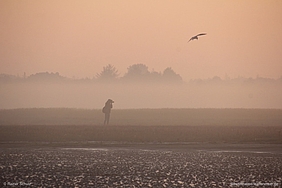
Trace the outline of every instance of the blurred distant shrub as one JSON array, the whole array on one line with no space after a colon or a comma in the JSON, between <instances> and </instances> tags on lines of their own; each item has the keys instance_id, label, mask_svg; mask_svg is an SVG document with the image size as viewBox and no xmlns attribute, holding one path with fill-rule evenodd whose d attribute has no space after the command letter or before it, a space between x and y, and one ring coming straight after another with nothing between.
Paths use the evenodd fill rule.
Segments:
<instances>
[{"instance_id":1,"label":"blurred distant shrub","mask_svg":"<svg viewBox=\"0 0 282 188\"><path fill-rule=\"evenodd\" d=\"M147 66L143 64L134 64L130 66L129 65L127 73L125 74L123 78L125 79L132 80L143 80L147 78L150 74L150 73Z\"/></svg>"},{"instance_id":2,"label":"blurred distant shrub","mask_svg":"<svg viewBox=\"0 0 282 188\"><path fill-rule=\"evenodd\" d=\"M118 71L113 65L109 64L107 66L103 67L103 69L99 74L98 72L96 76L98 80L103 81L113 81L117 79L119 75Z\"/></svg>"},{"instance_id":3,"label":"blurred distant shrub","mask_svg":"<svg viewBox=\"0 0 282 188\"><path fill-rule=\"evenodd\" d=\"M175 71L170 67L166 68L163 73L154 71L154 70L150 72L147 66L143 64L134 64L128 67L128 72L124 75L123 79L129 81L141 81L148 82L146 81L155 82L161 82L165 83L170 82L177 82L182 81L182 79L180 75L175 73Z\"/></svg>"},{"instance_id":4,"label":"blurred distant shrub","mask_svg":"<svg viewBox=\"0 0 282 188\"><path fill-rule=\"evenodd\" d=\"M170 67L169 67L165 69L162 76L163 76L164 81L173 82L183 81L182 80L182 78L179 74L175 73L175 71Z\"/></svg>"}]
</instances>

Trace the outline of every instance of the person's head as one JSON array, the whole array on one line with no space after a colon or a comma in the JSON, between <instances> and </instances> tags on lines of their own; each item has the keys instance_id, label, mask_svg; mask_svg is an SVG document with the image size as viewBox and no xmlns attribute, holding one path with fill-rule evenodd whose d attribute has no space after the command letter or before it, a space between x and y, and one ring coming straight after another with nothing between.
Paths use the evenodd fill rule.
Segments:
<instances>
[{"instance_id":1,"label":"person's head","mask_svg":"<svg viewBox=\"0 0 282 188\"><path fill-rule=\"evenodd\" d=\"M113 103L115 102L111 99L108 99L107 103Z\"/></svg>"}]
</instances>

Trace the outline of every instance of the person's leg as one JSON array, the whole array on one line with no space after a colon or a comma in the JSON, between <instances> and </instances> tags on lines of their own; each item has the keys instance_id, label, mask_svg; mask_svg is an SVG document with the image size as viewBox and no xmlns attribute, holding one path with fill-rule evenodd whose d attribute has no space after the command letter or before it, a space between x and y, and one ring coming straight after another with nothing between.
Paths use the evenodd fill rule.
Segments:
<instances>
[{"instance_id":1,"label":"person's leg","mask_svg":"<svg viewBox=\"0 0 282 188\"><path fill-rule=\"evenodd\" d=\"M107 120L107 113L105 113L104 126L106 124Z\"/></svg>"},{"instance_id":2,"label":"person's leg","mask_svg":"<svg viewBox=\"0 0 282 188\"><path fill-rule=\"evenodd\" d=\"M110 122L110 114L112 113L109 113L108 118L108 125Z\"/></svg>"},{"instance_id":3,"label":"person's leg","mask_svg":"<svg viewBox=\"0 0 282 188\"><path fill-rule=\"evenodd\" d=\"M104 124L109 124L110 113L105 113L105 117Z\"/></svg>"},{"instance_id":4,"label":"person's leg","mask_svg":"<svg viewBox=\"0 0 282 188\"><path fill-rule=\"evenodd\" d=\"M107 124L109 124L110 117L110 113L108 113L107 116Z\"/></svg>"}]
</instances>

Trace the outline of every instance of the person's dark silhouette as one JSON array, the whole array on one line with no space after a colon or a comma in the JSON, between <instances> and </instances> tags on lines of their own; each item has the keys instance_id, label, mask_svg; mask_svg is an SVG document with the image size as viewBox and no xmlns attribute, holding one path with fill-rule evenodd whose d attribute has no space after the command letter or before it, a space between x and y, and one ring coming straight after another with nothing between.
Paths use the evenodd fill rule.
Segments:
<instances>
[{"instance_id":1,"label":"person's dark silhouette","mask_svg":"<svg viewBox=\"0 0 282 188\"><path fill-rule=\"evenodd\" d=\"M109 122L111 110L113 106L114 101L110 99L108 99L107 102L106 101L104 108L103 106L103 110L102 110L105 115L104 125L107 124L109 124Z\"/></svg>"}]
</instances>

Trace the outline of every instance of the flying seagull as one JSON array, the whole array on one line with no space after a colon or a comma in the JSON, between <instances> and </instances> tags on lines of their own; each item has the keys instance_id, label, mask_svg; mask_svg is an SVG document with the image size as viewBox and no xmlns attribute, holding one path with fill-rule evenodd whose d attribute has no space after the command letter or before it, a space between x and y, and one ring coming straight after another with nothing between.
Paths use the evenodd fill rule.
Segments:
<instances>
[{"instance_id":1,"label":"flying seagull","mask_svg":"<svg viewBox=\"0 0 282 188\"><path fill-rule=\"evenodd\" d=\"M207 34L205 33L201 33L197 35L192 37L188 42L192 40L193 40L197 39L198 41L198 36L202 36Z\"/></svg>"}]
</instances>

